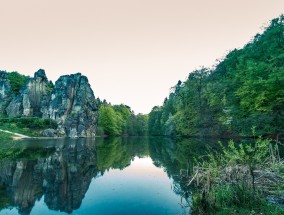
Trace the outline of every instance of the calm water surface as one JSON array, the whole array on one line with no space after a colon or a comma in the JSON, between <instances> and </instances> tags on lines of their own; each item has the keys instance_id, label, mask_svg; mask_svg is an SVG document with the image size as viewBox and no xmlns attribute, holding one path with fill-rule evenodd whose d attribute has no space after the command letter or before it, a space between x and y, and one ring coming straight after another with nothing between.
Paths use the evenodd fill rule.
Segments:
<instances>
[{"instance_id":1,"label":"calm water surface","mask_svg":"<svg viewBox=\"0 0 284 215\"><path fill-rule=\"evenodd\" d=\"M47 140L26 140L4 147L0 156L0 214L79 214L190 214L191 192L187 186L185 177L180 177L180 171L190 169L193 157L204 153L206 141L193 139L176 142L165 138L117 138L109 139L98 138L94 139L69 139Z\"/></svg>"}]
</instances>

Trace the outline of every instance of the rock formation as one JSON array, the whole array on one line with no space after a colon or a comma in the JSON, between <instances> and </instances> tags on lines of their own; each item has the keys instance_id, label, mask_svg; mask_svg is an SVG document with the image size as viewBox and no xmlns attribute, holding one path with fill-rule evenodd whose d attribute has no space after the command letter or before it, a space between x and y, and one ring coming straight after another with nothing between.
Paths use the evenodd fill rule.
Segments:
<instances>
[{"instance_id":1,"label":"rock formation","mask_svg":"<svg viewBox=\"0 0 284 215\"><path fill-rule=\"evenodd\" d=\"M20 90L20 94L15 97L11 102L6 109L7 115L10 117L20 117L22 116L27 117L29 116L42 117L41 107L43 107L47 105L50 99L50 89L52 89L52 85L48 81L44 70L40 70L35 73L34 78L31 78L26 85Z\"/></svg>"},{"instance_id":2,"label":"rock formation","mask_svg":"<svg viewBox=\"0 0 284 215\"><path fill-rule=\"evenodd\" d=\"M79 73L77 74L62 76L56 81L54 89L51 96L51 101L48 108L43 115L44 118L50 118L58 122L59 126L59 131L63 134L65 134L70 137L86 137L95 136L95 132L97 121L97 112L96 101L92 90L88 81L87 77L83 76Z\"/></svg>"},{"instance_id":3,"label":"rock formation","mask_svg":"<svg viewBox=\"0 0 284 215\"><path fill-rule=\"evenodd\" d=\"M29 79L26 85L22 87L17 95L13 97L10 84L6 72L0 72L0 107L4 108L9 117L39 117L53 119L58 123L58 130L52 130L44 131L42 135L55 136L82 137L90 137L95 136L95 132L97 123L98 116L96 100L87 78L79 73L70 75L61 76L56 82L54 86L47 78L44 70L41 69L34 74L34 77Z\"/></svg>"},{"instance_id":4,"label":"rock formation","mask_svg":"<svg viewBox=\"0 0 284 215\"><path fill-rule=\"evenodd\" d=\"M12 95L12 91L11 87L10 82L8 79L8 76L6 72L0 71L0 113L3 114L5 110L6 105L7 106L11 99Z\"/></svg>"}]
</instances>

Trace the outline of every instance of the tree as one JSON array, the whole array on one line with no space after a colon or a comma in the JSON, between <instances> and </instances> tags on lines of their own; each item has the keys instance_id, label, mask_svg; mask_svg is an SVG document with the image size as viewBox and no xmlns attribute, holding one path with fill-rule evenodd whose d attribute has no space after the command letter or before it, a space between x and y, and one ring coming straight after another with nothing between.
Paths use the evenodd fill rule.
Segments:
<instances>
[{"instance_id":1,"label":"tree","mask_svg":"<svg viewBox=\"0 0 284 215\"><path fill-rule=\"evenodd\" d=\"M99 110L99 125L103 130L106 135L114 136L120 134L119 129L117 125L117 120L118 120L116 115L115 112L111 106L107 105L102 105Z\"/></svg>"}]
</instances>

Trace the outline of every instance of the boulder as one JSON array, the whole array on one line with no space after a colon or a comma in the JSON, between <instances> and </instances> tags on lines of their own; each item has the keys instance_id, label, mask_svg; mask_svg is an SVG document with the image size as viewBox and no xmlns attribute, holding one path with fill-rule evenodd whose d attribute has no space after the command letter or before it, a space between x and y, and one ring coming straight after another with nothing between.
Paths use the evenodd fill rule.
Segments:
<instances>
[{"instance_id":1,"label":"boulder","mask_svg":"<svg viewBox=\"0 0 284 215\"><path fill-rule=\"evenodd\" d=\"M46 130L42 131L42 136L47 137L57 137L58 135L57 136L57 131L54 129L44 129Z\"/></svg>"}]
</instances>

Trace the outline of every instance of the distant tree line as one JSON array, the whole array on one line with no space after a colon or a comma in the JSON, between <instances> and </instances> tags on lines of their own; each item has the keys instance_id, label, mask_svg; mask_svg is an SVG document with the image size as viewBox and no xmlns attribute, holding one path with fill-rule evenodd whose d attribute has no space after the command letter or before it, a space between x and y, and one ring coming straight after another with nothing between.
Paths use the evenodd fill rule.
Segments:
<instances>
[{"instance_id":1,"label":"distant tree line","mask_svg":"<svg viewBox=\"0 0 284 215\"><path fill-rule=\"evenodd\" d=\"M97 102L99 109L99 118L98 122L97 135L102 136L104 135L109 136L123 136L121 135L130 136L143 136L148 135L148 115L138 114L136 116L129 106L121 104L122 105L112 105L105 100L101 101L98 97Z\"/></svg>"}]
</instances>

